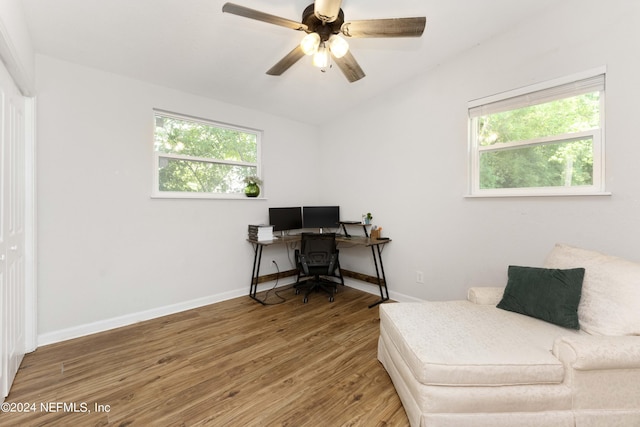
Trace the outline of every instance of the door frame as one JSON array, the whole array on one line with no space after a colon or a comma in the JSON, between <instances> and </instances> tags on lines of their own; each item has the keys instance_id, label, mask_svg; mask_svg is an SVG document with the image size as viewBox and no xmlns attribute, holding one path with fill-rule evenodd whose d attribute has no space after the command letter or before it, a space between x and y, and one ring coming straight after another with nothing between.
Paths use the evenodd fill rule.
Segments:
<instances>
[{"instance_id":1,"label":"door frame","mask_svg":"<svg viewBox=\"0 0 640 427\"><path fill-rule=\"evenodd\" d=\"M34 352L38 348L37 337L37 232L37 215L36 144L36 97L25 97L24 113L25 125L25 203L25 216L24 220L25 228L25 306L25 353Z\"/></svg>"},{"instance_id":2,"label":"door frame","mask_svg":"<svg viewBox=\"0 0 640 427\"><path fill-rule=\"evenodd\" d=\"M11 77L24 98L25 138L25 216L24 220L25 228L25 312L25 352L33 352L37 347L37 230L37 208L36 139L36 103L34 82L24 67L5 27L0 19L0 57Z\"/></svg>"}]
</instances>

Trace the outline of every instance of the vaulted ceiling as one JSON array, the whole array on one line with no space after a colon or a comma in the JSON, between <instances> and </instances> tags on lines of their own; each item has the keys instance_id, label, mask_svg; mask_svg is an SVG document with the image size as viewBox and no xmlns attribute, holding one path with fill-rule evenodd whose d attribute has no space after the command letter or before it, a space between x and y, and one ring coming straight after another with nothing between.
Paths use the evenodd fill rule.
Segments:
<instances>
[{"instance_id":1,"label":"vaulted ceiling","mask_svg":"<svg viewBox=\"0 0 640 427\"><path fill-rule=\"evenodd\" d=\"M78 64L96 68L175 89L313 124L320 124L341 113L356 108L370 98L429 70L466 50L504 33L533 15L543 13L557 0L343 0L342 7L347 20L426 16L427 24L422 38L383 38L349 39L350 49L366 74L366 78L350 84L336 66L323 74L305 57L278 78L264 73L300 42L305 33L221 12L225 0L23 0L26 17L36 52ZM237 4L299 22L304 10L313 0L232 0Z\"/></svg>"}]
</instances>

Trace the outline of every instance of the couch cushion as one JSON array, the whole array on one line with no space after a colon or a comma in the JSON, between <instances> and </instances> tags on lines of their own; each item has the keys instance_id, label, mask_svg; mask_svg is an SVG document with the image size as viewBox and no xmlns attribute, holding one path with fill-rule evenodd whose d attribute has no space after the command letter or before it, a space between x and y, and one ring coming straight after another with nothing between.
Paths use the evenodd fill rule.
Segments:
<instances>
[{"instance_id":1,"label":"couch cushion","mask_svg":"<svg viewBox=\"0 0 640 427\"><path fill-rule=\"evenodd\" d=\"M590 334L614 336L629 335L640 335L640 277L640 264L612 256L605 255L597 252L573 247L563 244L556 244L545 261L545 267L552 268L571 268L582 267L586 270L583 284L581 301L578 308L578 316L582 330Z\"/></svg>"},{"instance_id":2,"label":"couch cushion","mask_svg":"<svg viewBox=\"0 0 640 427\"><path fill-rule=\"evenodd\" d=\"M380 306L381 328L389 337L418 381L425 385L484 386L538 384L554 384L562 382L564 375L563 365L551 353L554 340L560 335L575 334L580 332L564 328L523 315L498 309L494 306L479 305L466 301L447 301L441 302L407 303L393 303Z\"/></svg>"},{"instance_id":3,"label":"couch cushion","mask_svg":"<svg viewBox=\"0 0 640 427\"><path fill-rule=\"evenodd\" d=\"M498 308L538 318L557 325L574 329L580 329L577 311L580 300L582 284L585 271L584 268L564 269L548 269L531 267L509 266L508 271L508 281L501 301L497 304Z\"/></svg>"}]
</instances>

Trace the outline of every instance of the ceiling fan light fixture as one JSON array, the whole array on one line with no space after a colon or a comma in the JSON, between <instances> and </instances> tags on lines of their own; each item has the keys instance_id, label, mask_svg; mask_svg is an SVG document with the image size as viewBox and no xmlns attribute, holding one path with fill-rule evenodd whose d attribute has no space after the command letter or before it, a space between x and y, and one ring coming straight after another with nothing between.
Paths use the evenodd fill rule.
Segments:
<instances>
[{"instance_id":1,"label":"ceiling fan light fixture","mask_svg":"<svg viewBox=\"0 0 640 427\"><path fill-rule=\"evenodd\" d=\"M324 72L329 66L329 50L326 46L325 43L321 43L319 47L317 52L313 56L313 65L319 68Z\"/></svg>"},{"instance_id":2,"label":"ceiling fan light fixture","mask_svg":"<svg viewBox=\"0 0 640 427\"><path fill-rule=\"evenodd\" d=\"M313 32L306 35L300 42L300 46L305 55L310 55L315 54L318 50L320 43L320 37L318 33Z\"/></svg>"},{"instance_id":3,"label":"ceiling fan light fixture","mask_svg":"<svg viewBox=\"0 0 640 427\"><path fill-rule=\"evenodd\" d=\"M347 41L343 38L337 35L332 35L329 41L329 48L333 56L337 58L341 58L347 53L349 49L349 45Z\"/></svg>"}]
</instances>

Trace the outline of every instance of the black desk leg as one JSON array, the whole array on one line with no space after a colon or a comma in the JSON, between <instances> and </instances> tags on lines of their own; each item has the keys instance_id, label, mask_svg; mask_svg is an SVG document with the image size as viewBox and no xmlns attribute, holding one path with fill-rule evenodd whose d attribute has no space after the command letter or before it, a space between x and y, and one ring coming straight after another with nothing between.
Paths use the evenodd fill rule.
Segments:
<instances>
[{"instance_id":1,"label":"black desk leg","mask_svg":"<svg viewBox=\"0 0 640 427\"><path fill-rule=\"evenodd\" d=\"M259 273L262 255L263 245L258 244L254 244L255 246L254 259L253 263L251 283L249 296L253 299L259 302L265 306L264 302L256 298L256 293L257 293Z\"/></svg>"},{"instance_id":2,"label":"black desk leg","mask_svg":"<svg viewBox=\"0 0 640 427\"><path fill-rule=\"evenodd\" d=\"M369 308L371 308L388 300L389 300L388 288L387 287L386 278L383 265L382 260L380 245L372 245L371 247L376 273L378 284L379 285L381 300L369 305Z\"/></svg>"}]
</instances>

